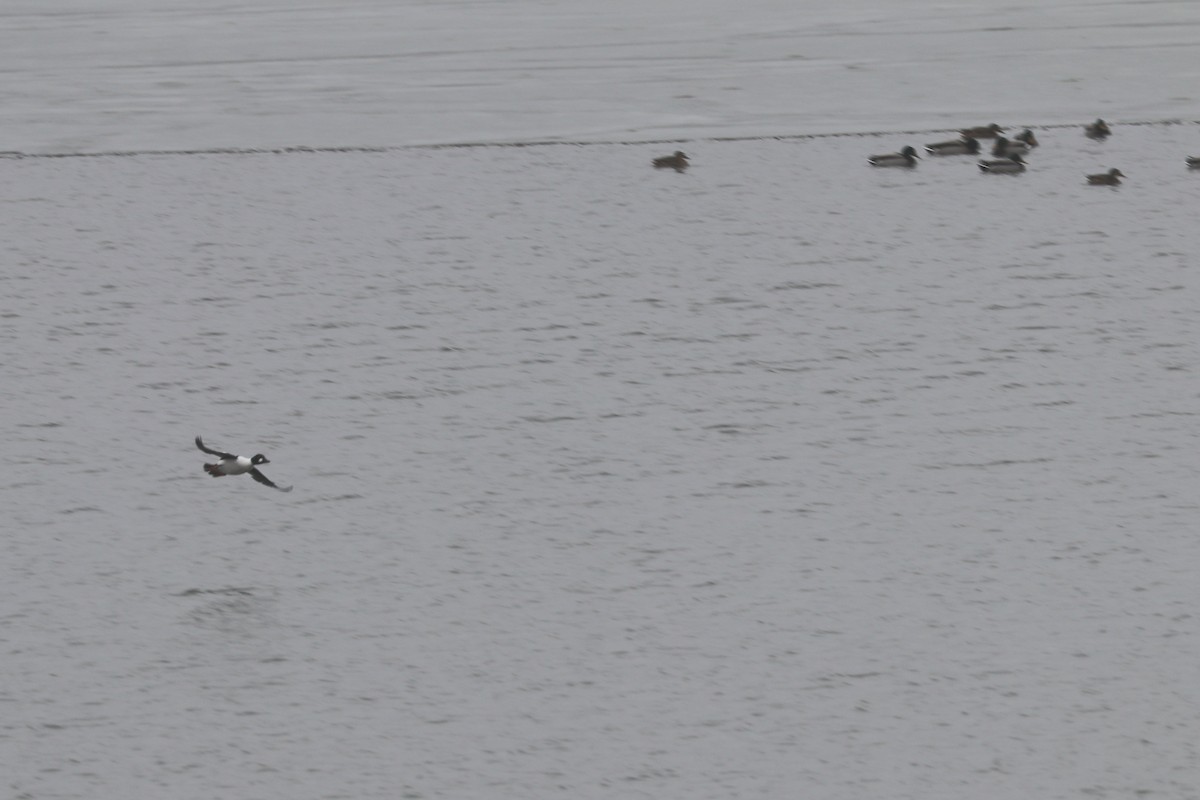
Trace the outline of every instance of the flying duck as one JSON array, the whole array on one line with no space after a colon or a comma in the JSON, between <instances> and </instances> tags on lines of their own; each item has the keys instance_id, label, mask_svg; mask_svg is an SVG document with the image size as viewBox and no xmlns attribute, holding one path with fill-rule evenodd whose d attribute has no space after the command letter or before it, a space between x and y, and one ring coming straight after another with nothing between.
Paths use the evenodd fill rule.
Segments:
<instances>
[{"instance_id":1,"label":"flying duck","mask_svg":"<svg viewBox=\"0 0 1200 800\"><path fill-rule=\"evenodd\" d=\"M196 436L195 443L200 450L208 454L216 456L220 459L216 464L204 463L204 470L213 477L249 473L254 480L260 483L283 492L290 492L294 486L281 487L276 485L257 469L258 465L270 463L268 459L262 454L257 454L250 458L229 453L213 450L205 446L200 436Z\"/></svg>"},{"instance_id":2,"label":"flying duck","mask_svg":"<svg viewBox=\"0 0 1200 800\"><path fill-rule=\"evenodd\" d=\"M978 154L980 147L978 140L972 137L965 136L960 139L929 144L925 145L925 151L931 155L955 155Z\"/></svg>"},{"instance_id":3,"label":"flying duck","mask_svg":"<svg viewBox=\"0 0 1200 800\"><path fill-rule=\"evenodd\" d=\"M653 159L652 164L654 168L659 169L669 168L674 170L678 173L682 173L688 168L689 164L687 155L681 151L675 151L672 155L660 157Z\"/></svg>"},{"instance_id":4,"label":"flying duck","mask_svg":"<svg viewBox=\"0 0 1200 800\"><path fill-rule=\"evenodd\" d=\"M1002 159L990 161L983 161L979 162L979 166L982 172L986 174L1013 174L1025 172L1026 167L1025 162L1019 153L1014 153L1010 157Z\"/></svg>"},{"instance_id":5,"label":"flying duck","mask_svg":"<svg viewBox=\"0 0 1200 800\"><path fill-rule=\"evenodd\" d=\"M912 146L907 146L897 153L870 156L868 160L872 166L883 167L915 167L917 158L916 151Z\"/></svg>"},{"instance_id":6,"label":"flying duck","mask_svg":"<svg viewBox=\"0 0 1200 800\"><path fill-rule=\"evenodd\" d=\"M1200 156L1195 156L1191 157L1187 157L1186 162L1189 169L1200 169Z\"/></svg>"},{"instance_id":7,"label":"flying duck","mask_svg":"<svg viewBox=\"0 0 1200 800\"><path fill-rule=\"evenodd\" d=\"M1095 174L1087 176L1087 181L1089 185L1106 185L1115 186L1120 184L1120 178L1125 177L1119 169L1113 168L1105 173Z\"/></svg>"},{"instance_id":8,"label":"flying duck","mask_svg":"<svg viewBox=\"0 0 1200 800\"><path fill-rule=\"evenodd\" d=\"M1089 125L1085 126L1085 135L1094 140L1102 140L1111 135L1111 131L1109 127L1103 120L1098 118L1095 122Z\"/></svg>"},{"instance_id":9,"label":"flying duck","mask_svg":"<svg viewBox=\"0 0 1200 800\"><path fill-rule=\"evenodd\" d=\"M961 136L979 139L982 138L994 138L1005 129L993 122L990 126L981 126L960 130Z\"/></svg>"}]
</instances>

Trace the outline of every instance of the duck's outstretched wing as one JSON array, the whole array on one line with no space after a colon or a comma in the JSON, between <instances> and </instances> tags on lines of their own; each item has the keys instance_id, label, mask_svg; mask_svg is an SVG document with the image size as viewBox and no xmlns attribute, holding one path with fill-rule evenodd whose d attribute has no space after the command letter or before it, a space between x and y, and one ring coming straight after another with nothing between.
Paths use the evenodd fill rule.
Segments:
<instances>
[{"instance_id":1,"label":"duck's outstretched wing","mask_svg":"<svg viewBox=\"0 0 1200 800\"><path fill-rule=\"evenodd\" d=\"M254 480L260 483L283 492L290 492L294 487L292 486L280 487L270 480L256 468L251 468L249 473Z\"/></svg>"},{"instance_id":2,"label":"duck's outstretched wing","mask_svg":"<svg viewBox=\"0 0 1200 800\"><path fill-rule=\"evenodd\" d=\"M203 444L201 437L198 434L195 439L195 443L200 450L211 455L217 456L223 459L237 459L236 455L229 453L214 450L207 447Z\"/></svg>"}]
</instances>

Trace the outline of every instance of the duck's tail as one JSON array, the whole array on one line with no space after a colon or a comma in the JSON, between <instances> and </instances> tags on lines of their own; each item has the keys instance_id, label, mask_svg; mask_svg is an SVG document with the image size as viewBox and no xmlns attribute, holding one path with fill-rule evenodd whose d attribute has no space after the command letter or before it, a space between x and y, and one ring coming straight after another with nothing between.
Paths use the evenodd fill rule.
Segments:
<instances>
[{"instance_id":1,"label":"duck's tail","mask_svg":"<svg viewBox=\"0 0 1200 800\"><path fill-rule=\"evenodd\" d=\"M207 473L213 477L220 477L224 474L220 470L218 464L209 464L204 464L204 469Z\"/></svg>"}]
</instances>

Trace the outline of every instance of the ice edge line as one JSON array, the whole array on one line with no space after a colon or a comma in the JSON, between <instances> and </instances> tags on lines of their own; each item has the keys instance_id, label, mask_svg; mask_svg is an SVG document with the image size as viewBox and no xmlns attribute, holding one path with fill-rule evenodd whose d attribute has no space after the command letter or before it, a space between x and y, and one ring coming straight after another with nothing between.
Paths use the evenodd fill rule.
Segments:
<instances>
[{"instance_id":1,"label":"ice edge line","mask_svg":"<svg viewBox=\"0 0 1200 800\"><path fill-rule=\"evenodd\" d=\"M513 142L462 142L397 145L299 146L248 148L226 147L175 149L118 150L110 151L32 153L21 151L0 151L0 159L100 158L105 157L242 155L279 155L357 153L382 153L412 150L491 148L514 148L564 146L582 147L591 146L680 144L698 142L782 141L848 137L869 137L936 134L958 130L953 128L790 134L611 140L536 140ZM1200 120L1165 119L1117 122L1110 122L1109 126L1160 126L1189 124L1200 125ZM1010 126L1047 130L1082 127L1082 123L1054 123L1054 124Z\"/></svg>"}]
</instances>

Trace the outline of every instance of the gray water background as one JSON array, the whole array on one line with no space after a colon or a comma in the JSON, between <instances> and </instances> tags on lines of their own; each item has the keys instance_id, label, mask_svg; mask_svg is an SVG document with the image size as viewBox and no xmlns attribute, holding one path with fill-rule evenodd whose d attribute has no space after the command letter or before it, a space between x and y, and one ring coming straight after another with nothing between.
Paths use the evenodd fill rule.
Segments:
<instances>
[{"instance_id":1,"label":"gray water background","mask_svg":"<svg viewBox=\"0 0 1200 800\"><path fill-rule=\"evenodd\" d=\"M1075 129L1048 129L1028 175L984 178L969 159L926 160L915 172L867 169L865 155L920 141L916 136L687 144L696 166L684 176L649 169L663 148L643 145L0 160L0 398L6 430L0 575L0 795L16 798L922 797L1100 797L1195 794L1196 533L1197 295L1194 216L1200 180L1182 167L1197 130L1183 126L1123 126L1109 143L1089 143ZM265 473L294 493L202 473L196 433L214 447L270 457ZM1131 176L1120 189L1083 186L1083 175L1115 165Z\"/></svg>"}]
</instances>

